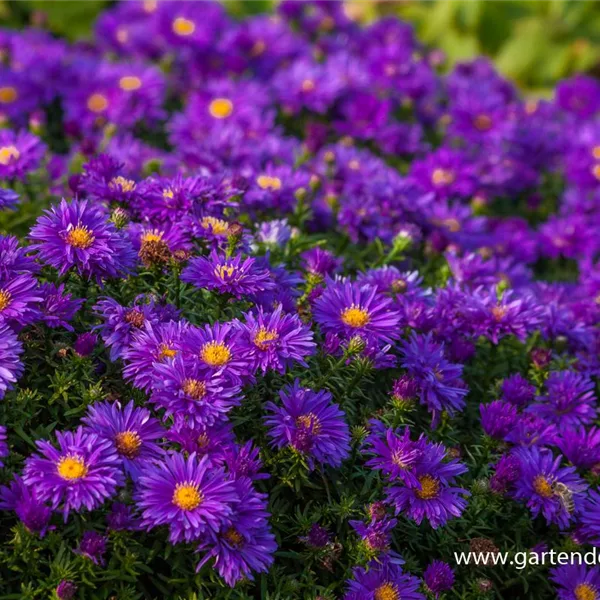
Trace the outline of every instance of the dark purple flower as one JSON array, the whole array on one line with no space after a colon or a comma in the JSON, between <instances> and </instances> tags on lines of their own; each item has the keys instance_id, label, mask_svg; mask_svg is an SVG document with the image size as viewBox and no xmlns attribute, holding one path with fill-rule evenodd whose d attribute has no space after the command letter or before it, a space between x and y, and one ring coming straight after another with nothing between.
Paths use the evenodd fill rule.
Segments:
<instances>
[{"instance_id":1,"label":"dark purple flower","mask_svg":"<svg viewBox=\"0 0 600 600\"><path fill-rule=\"evenodd\" d=\"M71 294L65 292L65 288L64 284L57 286L51 283L47 283L40 286L40 292L43 298L40 307L43 322L50 328L56 328L63 327L69 331L73 331L73 327L69 323L81 308L85 301L84 299L73 299Z\"/></svg>"},{"instance_id":2,"label":"dark purple flower","mask_svg":"<svg viewBox=\"0 0 600 600\"><path fill-rule=\"evenodd\" d=\"M84 533L81 539L78 547L74 552L92 561L94 564L102 566L104 565L104 556L106 549L107 537L103 536L95 531L89 530Z\"/></svg>"},{"instance_id":3,"label":"dark purple flower","mask_svg":"<svg viewBox=\"0 0 600 600\"><path fill-rule=\"evenodd\" d=\"M98 337L97 334L90 332L86 332L78 335L76 340L73 345L73 348L77 355L82 357L89 356L94 350L98 341Z\"/></svg>"},{"instance_id":4,"label":"dark purple flower","mask_svg":"<svg viewBox=\"0 0 600 600\"><path fill-rule=\"evenodd\" d=\"M72 581L62 580L58 585L55 591L58 599L61 600L71 600L74 598L77 591L77 586Z\"/></svg>"},{"instance_id":5,"label":"dark purple flower","mask_svg":"<svg viewBox=\"0 0 600 600\"><path fill-rule=\"evenodd\" d=\"M433 593L436 598L443 592L452 588L455 578L454 573L449 564L438 560L434 560L428 565L423 574L423 580L428 589Z\"/></svg>"}]
</instances>

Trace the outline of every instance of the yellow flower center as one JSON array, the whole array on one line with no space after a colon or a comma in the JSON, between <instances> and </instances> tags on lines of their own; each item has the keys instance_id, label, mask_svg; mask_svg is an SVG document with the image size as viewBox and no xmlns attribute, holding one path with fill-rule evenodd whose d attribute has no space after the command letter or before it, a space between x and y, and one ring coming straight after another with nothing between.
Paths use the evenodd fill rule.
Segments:
<instances>
[{"instance_id":1,"label":"yellow flower center","mask_svg":"<svg viewBox=\"0 0 600 600\"><path fill-rule=\"evenodd\" d=\"M436 186L448 185L454 183L455 177L453 171L446 169L438 168L433 171L431 178L432 182Z\"/></svg>"},{"instance_id":2,"label":"yellow flower center","mask_svg":"<svg viewBox=\"0 0 600 600\"><path fill-rule=\"evenodd\" d=\"M597 600L598 596L596 588L586 583L583 583L576 586L574 592L576 600Z\"/></svg>"},{"instance_id":3,"label":"yellow flower center","mask_svg":"<svg viewBox=\"0 0 600 600\"><path fill-rule=\"evenodd\" d=\"M352 159L354 160L349 161L348 166L351 170L355 170L356 171L360 170L360 161L356 159Z\"/></svg>"},{"instance_id":4,"label":"yellow flower center","mask_svg":"<svg viewBox=\"0 0 600 600\"><path fill-rule=\"evenodd\" d=\"M255 57L259 56L264 53L264 52L266 48L266 44L262 39L261 41L260 39L256 41L252 47L250 52L250 56Z\"/></svg>"},{"instance_id":5,"label":"yellow flower center","mask_svg":"<svg viewBox=\"0 0 600 600\"><path fill-rule=\"evenodd\" d=\"M117 433L115 440L117 449L120 454L125 456L128 458L135 458L139 453L140 448L143 442L137 432L131 431Z\"/></svg>"},{"instance_id":6,"label":"yellow flower center","mask_svg":"<svg viewBox=\"0 0 600 600\"><path fill-rule=\"evenodd\" d=\"M592 151L592 155L595 160L600 160L600 145L597 145L593 147Z\"/></svg>"},{"instance_id":7,"label":"yellow flower center","mask_svg":"<svg viewBox=\"0 0 600 600\"><path fill-rule=\"evenodd\" d=\"M7 86L3 87L0 87L0 104L10 104L16 101L18 97L18 93L16 88L11 86Z\"/></svg>"},{"instance_id":8,"label":"yellow flower center","mask_svg":"<svg viewBox=\"0 0 600 600\"><path fill-rule=\"evenodd\" d=\"M600 180L600 164L596 164L592 169L592 173L596 179Z\"/></svg>"},{"instance_id":9,"label":"yellow flower center","mask_svg":"<svg viewBox=\"0 0 600 600\"><path fill-rule=\"evenodd\" d=\"M231 277L236 270L234 266L228 265L221 265L216 267L214 272L216 276L224 280L227 277Z\"/></svg>"},{"instance_id":10,"label":"yellow flower center","mask_svg":"<svg viewBox=\"0 0 600 600\"><path fill-rule=\"evenodd\" d=\"M374 596L375 600L400 600L400 596L396 586L390 583L386 583L376 588Z\"/></svg>"},{"instance_id":11,"label":"yellow flower center","mask_svg":"<svg viewBox=\"0 0 600 600\"><path fill-rule=\"evenodd\" d=\"M474 127L480 131L486 131L491 128L493 123L492 118L485 114L478 114L474 119Z\"/></svg>"},{"instance_id":12,"label":"yellow flower center","mask_svg":"<svg viewBox=\"0 0 600 600\"><path fill-rule=\"evenodd\" d=\"M225 539L233 546L237 548L243 544L244 539L242 535L238 531L231 526L223 535L224 539Z\"/></svg>"},{"instance_id":13,"label":"yellow flower center","mask_svg":"<svg viewBox=\"0 0 600 600\"><path fill-rule=\"evenodd\" d=\"M231 358L231 353L228 347L224 344L213 341L204 345L201 352L201 359L207 364L214 367L227 364Z\"/></svg>"},{"instance_id":14,"label":"yellow flower center","mask_svg":"<svg viewBox=\"0 0 600 600\"><path fill-rule=\"evenodd\" d=\"M425 475L418 478L421 488L420 490L416 490L415 494L421 499L426 500L432 499L438 496L440 486L438 480L428 475Z\"/></svg>"},{"instance_id":15,"label":"yellow flower center","mask_svg":"<svg viewBox=\"0 0 600 600\"><path fill-rule=\"evenodd\" d=\"M12 298L10 292L4 290L0 290L0 311L2 311L7 308L10 304Z\"/></svg>"},{"instance_id":16,"label":"yellow flower center","mask_svg":"<svg viewBox=\"0 0 600 600\"><path fill-rule=\"evenodd\" d=\"M195 379L187 379L183 381L182 389L185 394L189 396L195 400L201 400L206 394L206 384L202 381Z\"/></svg>"},{"instance_id":17,"label":"yellow flower center","mask_svg":"<svg viewBox=\"0 0 600 600\"><path fill-rule=\"evenodd\" d=\"M78 226L73 228L67 233L66 240L68 244L74 247L84 249L89 248L93 243L95 239L94 235L89 231L87 227L83 226Z\"/></svg>"},{"instance_id":18,"label":"yellow flower center","mask_svg":"<svg viewBox=\"0 0 600 600\"><path fill-rule=\"evenodd\" d=\"M321 424L317 416L313 413L308 413L308 414L297 417L296 422L296 426L309 430L315 434L319 433L321 429Z\"/></svg>"},{"instance_id":19,"label":"yellow flower center","mask_svg":"<svg viewBox=\"0 0 600 600\"><path fill-rule=\"evenodd\" d=\"M203 497L199 489L197 484L187 483L178 483L173 494L172 501L176 506L183 510L188 511L195 509L202 503Z\"/></svg>"},{"instance_id":20,"label":"yellow flower center","mask_svg":"<svg viewBox=\"0 0 600 600\"><path fill-rule=\"evenodd\" d=\"M196 28L195 23L191 20L187 19L184 17L177 17L172 24L172 29L174 33L180 36L188 36L193 34Z\"/></svg>"},{"instance_id":21,"label":"yellow flower center","mask_svg":"<svg viewBox=\"0 0 600 600\"><path fill-rule=\"evenodd\" d=\"M301 88L303 92L310 92L314 90L316 86L314 81L310 79L306 79L301 83Z\"/></svg>"},{"instance_id":22,"label":"yellow flower center","mask_svg":"<svg viewBox=\"0 0 600 600\"><path fill-rule=\"evenodd\" d=\"M120 78L119 83L120 88L125 91L133 91L138 89L142 86L142 82L140 78L136 76L124 76Z\"/></svg>"},{"instance_id":23,"label":"yellow flower center","mask_svg":"<svg viewBox=\"0 0 600 600\"><path fill-rule=\"evenodd\" d=\"M59 461L57 468L59 474L63 479L71 481L83 478L87 474L88 470L82 458L73 455L69 455L61 458Z\"/></svg>"},{"instance_id":24,"label":"yellow flower center","mask_svg":"<svg viewBox=\"0 0 600 600\"><path fill-rule=\"evenodd\" d=\"M539 475L534 478L533 487L536 493L541 496L545 498L550 498L554 496L554 492L550 483L544 475Z\"/></svg>"},{"instance_id":25,"label":"yellow flower center","mask_svg":"<svg viewBox=\"0 0 600 600\"><path fill-rule=\"evenodd\" d=\"M172 358L176 356L177 352L176 350L170 347L166 344L161 344L160 348L159 349L159 358L160 360L164 360L166 358Z\"/></svg>"},{"instance_id":26,"label":"yellow flower center","mask_svg":"<svg viewBox=\"0 0 600 600\"><path fill-rule=\"evenodd\" d=\"M273 191L281 190L282 184L281 179L277 177L273 177L266 175L261 175L257 177L256 181L260 188L265 189L269 189Z\"/></svg>"},{"instance_id":27,"label":"yellow flower center","mask_svg":"<svg viewBox=\"0 0 600 600\"><path fill-rule=\"evenodd\" d=\"M358 328L363 327L369 323L370 319L368 311L358 306L352 306L345 309L341 314L341 318L344 324L354 328Z\"/></svg>"},{"instance_id":28,"label":"yellow flower center","mask_svg":"<svg viewBox=\"0 0 600 600\"><path fill-rule=\"evenodd\" d=\"M116 176L118 177L113 178L109 184L109 187L113 189L120 189L124 192L129 192L134 190L136 186L135 182L131 180L125 178L121 176Z\"/></svg>"},{"instance_id":29,"label":"yellow flower center","mask_svg":"<svg viewBox=\"0 0 600 600\"><path fill-rule=\"evenodd\" d=\"M226 98L216 98L210 102L208 109L209 112L212 117L218 119L224 119L229 117L233 112L234 107L232 101Z\"/></svg>"},{"instance_id":30,"label":"yellow flower center","mask_svg":"<svg viewBox=\"0 0 600 600\"><path fill-rule=\"evenodd\" d=\"M222 235L227 233L229 228L229 223L224 220L209 216L203 218L201 223L203 228L207 229L211 229L212 233L216 235Z\"/></svg>"},{"instance_id":31,"label":"yellow flower center","mask_svg":"<svg viewBox=\"0 0 600 600\"><path fill-rule=\"evenodd\" d=\"M148 242L158 242L162 241L163 233L157 230L151 230L143 233L141 237L141 243Z\"/></svg>"},{"instance_id":32,"label":"yellow flower center","mask_svg":"<svg viewBox=\"0 0 600 600\"><path fill-rule=\"evenodd\" d=\"M274 330L269 330L263 327L262 326L256 335L255 334L254 340L254 344L261 350L267 350L269 347L269 342L271 342L278 339L278 333Z\"/></svg>"},{"instance_id":33,"label":"yellow flower center","mask_svg":"<svg viewBox=\"0 0 600 600\"><path fill-rule=\"evenodd\" d=\"M4 165L8 165L11 160L16 160L20 157L20 153L15 146L11 145L12 146L5 146L0 148L0 164Z\"/></svg>"},{"instance_id":34,"label":"yellow flower center","mask_svg":"<svg viewBox=\"0 0 600 600\"><path fill-rule=\"evenodd\" d=\"M108 102L107 98L103 95L99 93L94 93L89 97L87 102L87 106L89 110L95 113L100 113L104 111L108 106Z\"/></svg>"},{"instance_id":35,"label":"yellow flower center","mask_svg":"<svg viewBox=\"0 0 600 600\"><path fill-rule=\"evenodd\" d=\"M496 321L500 321L505 315L507 311L508 310L504 307L498 306L496 306L492 307L491 312L493 317Z\"/></svg>"}]
</instances>

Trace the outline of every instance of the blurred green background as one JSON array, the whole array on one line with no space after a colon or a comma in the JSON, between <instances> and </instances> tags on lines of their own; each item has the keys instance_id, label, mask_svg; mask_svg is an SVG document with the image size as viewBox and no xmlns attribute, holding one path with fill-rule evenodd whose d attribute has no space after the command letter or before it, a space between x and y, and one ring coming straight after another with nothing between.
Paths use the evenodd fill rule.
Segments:
<instances>
[{"instance_id":1,"label":"blurred green background","mask_svg":"<svg viewBox=\"0 0 600 600\"><path fill-rule=\"evenodd\" d=\"M414 24L422 41L445 50L449 64L483 54L493 57L501 71L524 88L542 94L547 93L556 81L577 72L590 72L600 76L600 3L596 0L583 1L565 0L517 0L511 1L489 0L405 0L389 1L367 0L348 0L345 4L347 12L358 20L368 22L381 15L396 14ZM89 36L92 24L98 12L111 3L107 0L67 1L31 0L0 0L0 23L6 26L18 27L39 19L42 12L49 28L58 34L74 39ZM269 0L233 0L225 3L232 13L239 16L268 10L275 3Z\"/></svg>"}]
</instances>

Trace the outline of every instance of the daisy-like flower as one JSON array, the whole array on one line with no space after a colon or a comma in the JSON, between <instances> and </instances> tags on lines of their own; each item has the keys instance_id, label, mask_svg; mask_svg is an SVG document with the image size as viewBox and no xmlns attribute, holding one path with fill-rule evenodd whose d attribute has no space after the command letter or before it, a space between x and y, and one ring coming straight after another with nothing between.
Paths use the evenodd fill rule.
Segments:
<instances>
[{"instance_id":1,"label":"daisy-like flower","mask_svg":"<svg viewBox=\"0 0 600 600\"><path fill-rule=\"evenodd\" d=\"M242 445L233 443L224 447L222 453L217 453L217 457L221 459L221 454L228 471L234 479L247 478L253 481L256 480L271 478L269 474L260 472L263 464L260 458L260 449L250 441Z\"/></svg>"},{"instance_id":2,"label":"daisy-like flower","mask_svg":"<svg viewBox=\"0 0 600 600\"><path fill-rule=\"evenodd\" d=\"M17 207L19 198L19 194L9 189L0 188L0 210L11 210Z\"/></svg>"},{"instance_id":3,"label":"daisy-like flower","mask_svg":"<svg viewBox=\"0 0 600 600\"><path fill-rule=\"evenodd\" d=\"M567 528L574 517L573 512L573 503L578 501L587 486L577 475L574 467L561 467L561 456L554 457L550 449L534 447L528 448L521 448L515 452L520 462L520 476L516 483L516 488L514 494L515 499L523 501L531 511L532 515L536 517L541 513L548 524L555 523L562 529Z\"/></svg>"},{"instance_id":4,"label":"daisy-like flower","mask_svg":"<svg viewBox=\"0 0 600 600\"><path fill-rule=\"evenodd\" d=\"M122 352L125 365L123 372L124 379L131 380L137 388L148 392L151 388L155 373L154 364L167 362L181 352L185 345L182 339L189 327L188 323L184 321L172 321L165 323L154 323L145 321L144 327L133 331L131 344Z\"/></svg>"},{"instance_id":5,"label":"daisy-like flower","mask_svg":"<svg viewBox=\"0 0 600 600\"><path fill-rule=\"evenodd\" d=\"M419 525L425 517L434 529L444 525L449 519L460 517L467 504L463 496L469 496L469 491L453 485L455 477L467 471L467 468L456 459L448 459L447 452L443 445L429 442L422 436L420 440L423 451L415 466L415 476L417 480L417 485L403 486L395 486L388 488L387 493L388 500L395 508L396 514L404 513Z\"/></svg>"},{"instance_id":6,"label":"daisy-like flower","mask_svg":"<svg viewBox=\"0 0 600 600\"><path fill-rule=\"evenodd\" d=\"M0 486L0 510L14 511L19 519L29 531L43 537L50 528L49 523L52 514L52 510L47 504L40 500L35 490L25 484L19 476L15 475L9 486Z\"/></svg>"},{"instance_id":7,"label":"daisy-like flower","mask_svg":"<svg viewBox=\"0 0 600 600\"><path fill-rule=\"evenodd\" d=\"M201 543L196 552L207 552L197 567L197 571L210 560L214 558L214 567L229 586L234 587L237 582L243 579L254 580L253 573L267 572L274 560L274 552L278 548L268 523L267 495L256 492L247 478L243 478L235 482L239 502L236 506L233 515L214 538Z\"/></svg>"},{"instance_id":8,"label":"daisy-like flower","mask_svg":"<svg viewBox=\"0 0 600 600\"><path fill-rule=\"evenodd\" d=\"M244 260L240 254L229 258L213 250L208 257L201 256L192 259L182 273L181 280L190 283L196 287L214 290L222 294L228 293L238 298L264 291L274 289L274 283L268 270L258 267L255 259L248 257Z\"/></svg>"},{"instance_id":9,"label":"daisy-like flower","mask_svg":"<svg viewBox=\"0 0 600 600\"><path fill-rule=\"evenodd\" d=\"M481 424L485 433L491 437L501 440L513 429L518 420L518 413L517 409L514 405L502 400L497 400L490 403L480 405Z\"/></svg>"},{"instance_id":10,"label":"daisy-like flower","mask_svg":"<svg viewBox=\"0 0 600 600\"><path fill-rule=\"evenodd\" d=\"M26 255L29 249L20 245L18 238L14 236L0 236L0 275L3 279L10 280L15 274L32 273L37 273L40 269L40 267L31 256Z\"/></svg>"},{"instance_id":11,"label":"daisy-like flower","mask_svg":"<svg viewBox=\"0 0 600 600\"><path fill-rule=\"evenodd\" d=\"M264 406L270 414L264 419L269 430L268 434L271 439L271 445L279 449L289 447L306 457L310 470L317 463L339 467L344 459L348 457L350 436L348 426L344 419L345 414L337 404L332 403L332 395L326 391L315 392L307 388L302 388L297 378L292 386L287 386L279 393L283 406L279 407L270 401Z\"/></svg>"},{"instance_id":12,"label":"daisy-like flower","mask_svg":"<svg viewBox=\"0 0 600 600\"><path fill-rule=\"evenodd\" d=\"M217 464L221 465L224 461L223 453L223 449L231 447L235 444L235 437L233 432L231 423L227 421L220 421L211 426L197 425L196 424L192 427L184 423L177 423L167 431L166 437L174 443L179 445L182 450L189 453L196 453L198 457L208 456L212 464Z\"/></svg>"},{"instance_id":13,"label":"daisy-like flower","mask_svg":"<svg viewBox=\"0 0 600 600\"><path fill-rule=\"evenodd\" d=\"M538 402L531 405L526 410L559 426L568 426L587 425L593 422L596 417L596 398L594 393L595 385L589 377L572 371L551 372L546 382L547 394L537 398Z\"/></svg>"},{"instance_id":14,"label":"daisy-like flower","mask_svg":"<svg viewBox=\"0 0 600 600\"><path fill-rule=\"evenodd\" d=\"M62 580L57 586L55 591L56 595L59 600L72 600L77 592L78 589L76 584L70 581L66 580Z\"/></svg>"},{"instance_id":15,"label":"daisy-like flower","mask_svg":"<svg viewBox=\"0 0 600 600\"><path fill-rule=\"evenodd\" d=\"M136 479L144 467L162 456L162 451L158 441L165 435L165 431L158 420L151 417L150 411L141 407L135 407L132 399L123 409L119 402L111 403L105 402L89 406L87 415L82 420L90 430L103 438L111 441L122 460L125 471Z\"/></svg>"},{"instance_id":16,"label":"daisy-like flower","mask_svg":"<svg viewBox=\"0 0 600 600\"><path fill-rule=\"evenodd\" d=\"M419 579L403 572L400 566L388 561L378 562L372 561L367 569L357 566L353 571L353 578L348 581L348 590L342 600L425 600L425 596L418 591L420 584Z\"/></svg>"},{"instance_id":17,"label":"daisy-like flower","mask_svg":"<svg viewBox=\"0 0 600 600\"><path fill-rule=\"evenodd\" d=\"M367 438L369 452L376 456L368 461L365 465L378 469L388 477L390 481L399 480L408 485L418 486L418 481L414 473L414 467L422 452L422 445L419 441L415 442L410 439L410 431L407 426L402 434L390 428L384 432L376 431Z\"/></svg>"},{"instance_id":18,"label":"daisy-like flower","mask_svg":"<svg viewBox=\"0 0 600 600\"><path fill-rule=\"evenodd\" d=\"M65 292L65 288L64 284L57 286L51 283L47 283L40 286L40 293L42 296L42 304L39 306L42 314L42 320L48 327L53 328L63 327L69 331L73 331L73 327L69 323L80 309L86 300L82 299L73 299L71 294Z\"/></svg>"},{"instance_id":19,"label":"daisy-like flower","mask_svg":"<svg viewBox=\"0 0 600 600\"><path fill-rule=\"evenodd\" d=\"M73 349L76 354L81 357L89 356L94 350L98 341L98 336L91 332L85 332L85 333L78 335L76 340L73 345Z\"/></svg>"},{"instance_id":20,"label":"daisy-like flower","mask_svg":"<svg viewBox=\"0 0 600 600\"><path fill-rule=\"evenodd\" d=\"M358 336L377 342L391 342L400 335L399 321L400 317L398 312L390 308L391 300L378 292L376 287L347 282L338 282L328 279L325 291L314 303L314 319L325 333L332 332L342 336L346 339Z\"/></svg>"},{"instance_id":21,"label":"daisy-like flower","mask_svg":"<svg viewBox=\"0 0 600 600\"><path fill-rule=\"evenodd\" d=\"M521 463L518 457L514 453L509 453L502 456L494 466L494 473L490 479L489 485L491 490L498 494L503 494L512 489L514 483L519 479L521 470Z\"/></svg>"},{"instance_id":22,"label":"daisy-like flower","mask_svg":"<svg viewBox=\"0 0 600 600\"><path fill-rule=\"evenodd\" d=\"M132 306L124 307L110 297L102 299L93 307L98 316L103 320L103 324L97 327L100 331L103 341L110 350L110 361L115 361L122 357L133 341L135 333L141 330L148 323L156 325L162 321L170 321L171 314L165 319L162 314L162 308L151 298L139 296Z\"/></svg>"},{"instance_id":23,"label":"daisy-like flower","mask_svg":"<svg viewBox=\"0 0 600 600\"><path fill-rule=\"evenodd\" d=\"M535 387L521 375L517 373L506 378L503 382L501 388L503 398L507 401L517 406L525 406L535 397Z\"/></svg>"},{"instance_id":24,"label":"daisy-like flower","mask_svg":"<svg viewBox=\"0 0 600 600\"><path fill-rule=\"evenodd\" d=\"M8 129L2 129L0 132L0 178L5 180L16 179L24 180L28 173L38 168L45 153L46 147L37 136L25 131L15 132Z\"/></svg>"},{"instance_id":25,"label":"daisy-like flower","mask_svg":"<svg viewBox=\"0 0 600 600\"><path fill-rule=\"evenodd\" d=\"M254 360L249 356L249 352L241 342L241 331L237 323L221 323L217 322L212 325L206 324L202 327L188 327L183 336L182 345L187 356L197 361L200 367L210 373L219 374L237 384L248 381L254 371Z\"/></svg>"},{"instance_id":26,"label":"daisy-like flower","mask_svg":"<svg viewBox=\"0 0 600 600\"><path fill-rule=\"evenodd\" d=\"M0 279L0 323L16 323L21 326L29 325L40 317L38 306L39 302L43 299L37 288L38 283L35 277L29 273L24 273L19 275L14 275L6 279Z\"/></svg>"},{"instance_id":27,"label":"daisy-like flower","mask_svg":"<svg viewBox=\"0 0 600 600\"><path fill-rule=\"evenodd\" d=\"M104 565L104 556L106 549L107 537L103 536L95 531L85 531L81 539L78 547L74 552L92 561L94 564L102 566Z\"/></svg>"},{"instance_id":28,"label":"daisy-like flower","mask_svg":"<svg viewBox=\"0 0 600 600\"><path fill-rule=\"evenodd\" d=\"M581 469L590 469L600 464L600 429L596 427L592 427L587 430L583 427L566 426L560 428L559 434L555 442L557 446L570 463Z\"/></svg>"},{"instance_id":29,"label":"daisy-like flower","mask_svg":"<svg viewBox=\"0 0 600 600\"><path fill-rule=\"evenodd\" d=\"M153 467L147 469L137 482L137 504L141 511L142 525L149 530L155 527L165 525L169 526L169 539L173 543L194 541L205 535L218 533L226 521L230 519L238 502L238 497L234 483L227 478L222 468L210 468L207 456L199 459L194 453L185 458L182 453L171 453Z\"/></svg>"},{"instance_id":30,"label":"daisy-like flower","mask_svg":"<svg viewBox=\"0 0 600 600\"><path fill-rule=\"evenodd\" d=\"M188 424L192 427L201 426L211 426L217 422L223 420L229 411L240 402L240 387L233 385L222 377L203 370L195 360L178 355L167 363L155 363L154 367L156 372L151 399L158 407L165 410L165 419L172 416L177 424Z\"/></svg>"},{"instance_id":31,"label":"daisy-like flower","mask_svg":"<svg viewBox=\"0 0 600 600\"><path fill-rule=\"evenodd\" d=\"M423 577L424 582L428 590L437 598L438 598L441 593L451 589L454 584L455 578L454 573L449 564L438 560L433 560L427 567L424 572Z\"/></svg>"},{"instance_id":32,"label":"daisy-like flower","mask_svg":"<svg viewBox=\"0 0 600 600\"><path fill-rule=\"evenodd\" d=\"M240 343L245 353L254 365L254 370L259 369L265 374L270 368L282 374L296 362L306 367L305 357L314 354L316 346L313 340L313 332L302 322L298 316L284 313L281 305L278 305L272 313L266 313L260 307L254 312L249 312L244 315L245 321L238 324L241 334Z\"/></svg>"},{"instance_id":33,"label":"daisy-like flower","mask_svg":"<svg viewBox=\"0 0 600 600\"><path fill-rule=\"evenodd\" d=\"M73 267L84 277L100 281L105 278L119 277L130 272L135 262L135 254L129 239L110 222L102 210L86 201L74 200L68 203L64 198L60 204L49 209L37 221L28 236L32 241L31 249L36 250L40 259L45 263L59 270L61 276Z\"/></svg>"},{"instance_id":34,"label":"daisy-like flower","mask_svg":"<svg viewBox=\"0 0 600 600\"><path fill-rule=\"evenodd\" d=\"M464 408L467 391L461 378L462 365L451 363L445 358L442 345L435 342L430 334L422 335L413 332L409 340L402 341L400 345L404 355L402 365L420 388L420 400L433 415L434 423L438 420L441 412L445 411L452 415Z\"/></svg>"},{"instance_id":35,"label":"daisy-like flower","mask_svg":"<svg viewBox=\"0 0 600 600\"><path fill-rule=\"evenodd\" d=\"M361 545L367 556L372 559L384 556L391 562L396 562L401 565L404 562L397 553L390 550L391 540L391 533L397 523L397 519L392 519L386 516L381 519L373 519L368 524L362 521L350 520L349 524L355 531L361 539Z\"/></svg>"},{"instance_id":36,"label":"daisy-like flower","mask_svg":"<svg viewBox=\"0 0 600 600\"><path fill-rule=\"evenodd\" d=\"M66 522L70 510L78 511L82 509L92 510L102 504L104 500L114 495L118 487L124 483L121 461L112 442L79 427L75 432L56 432L57 448L48 441L40 441L36 443L39 453L28 458L25 464L24 475L24 482L31 487L42 501L50 501L53 509L61 508Z\"/></svg>"},{"instance_id":37,"label":"daisy-like flower","mask_svg":"<svg viewBox=\"0 0 600 600\"><path fill-rule=\"evenodd\" d=\"M12 329L5 324L0 324L0 399L4 398L7 391L11 389L21 375L24 368L22 363L19 358L23 351L23 346Z\"/></svg>"},{"instance_id":38,"label":"daisy-like flower","mask_svg":"<svg viewBox=\"0 0 600 600\"><path fill-rule=\"evenodd\" d=\"M563 565L550 570L550 579L555 583L557 587L556 591L558 600L600 600L600 567L575 564Z\"/></svg>"},{"instance_id":39,"label":"daisy-like flower","mask_svg":"<svg viewBox=\"0 0 600 600\"><path fill-rule=\"evenodd\" d=\"M430 294L430 291L421 287L423 279L417 271L403 272L392 266L386 266L379 268L370 270L360 274L357 278L357 283L375 286L379 292L395 296L402 296L406 298L421 298Z\"/></svg>"}]
</instances>

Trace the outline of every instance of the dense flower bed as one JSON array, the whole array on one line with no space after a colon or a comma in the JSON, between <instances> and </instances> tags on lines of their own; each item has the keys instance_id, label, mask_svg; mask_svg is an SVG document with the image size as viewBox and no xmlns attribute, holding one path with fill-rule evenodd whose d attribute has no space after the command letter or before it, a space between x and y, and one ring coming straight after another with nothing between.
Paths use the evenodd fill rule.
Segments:
<instances>
[{"instance_id":1,"label":"dense flower bed","mask_svg":"<svg viewBox=\"0 0 600 600\"><path fill-rule=\"evenodd\" d=\"M391 17L361 29L336 2L283 2L273 14L233 21L220 4L145 1L120 3L100 15L93 42L70 45L37 29L0 32L0 198L5 235L0 238L0 525L0 598L414 600L428 597L599 600L600 566L456 566L454 552L586 550L600 543L600 431L597 427L596 377L600 374L600 83L582 75L561 83L551 101L527 101L482 58L441 75L442 55L419 45L409 26Z\"/></svg>"}]
</instances>

